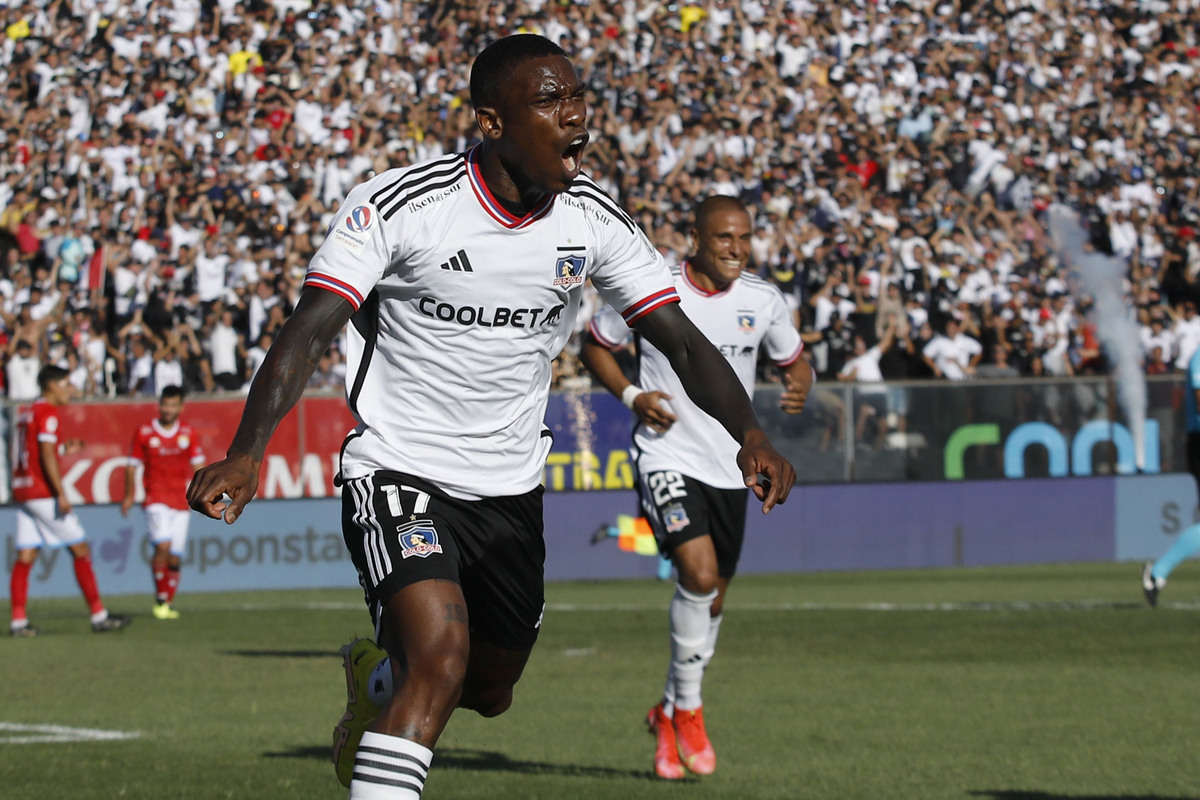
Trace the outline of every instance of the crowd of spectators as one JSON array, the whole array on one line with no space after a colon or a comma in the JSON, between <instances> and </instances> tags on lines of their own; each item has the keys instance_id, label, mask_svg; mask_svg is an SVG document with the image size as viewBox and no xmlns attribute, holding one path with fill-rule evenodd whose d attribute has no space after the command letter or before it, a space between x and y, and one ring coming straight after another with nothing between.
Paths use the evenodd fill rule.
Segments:
<instances>
[{"instance_id":1,"label":"crowd of spectators","mask_svg":"<svg viewBox=\"0 0 1200 800\"><path fill-rule=\"evenodd\" d=\"M305 267L347 189L368 175L469 146L476 135L467 91L470 56L499 34L536 30L565 47L590 88L592 142L585 167L636 219L670 262L687 258L691 210L706 194L741 196L754 213L752 268L778 284L792 304L815 366L824 376L902 378L1080 374L1107 369L1086 300L1046 233L1046 214L1056 202L1076 210L1091 247L1126 264L1125 295L1142 328L1146 372L1179 370L1200 342L1197 277L1200 267L1200 96L1200 2L1086 0L697 0L693 2L562 0L434 1L30 0L1 7L0 305L7 396L28 399L39 363L62 363L83 394L147 394L170 382L203 392L243 390L296 300ZM340 387L345 362L335 345L314 374L314 387ZM556 378L573 387L584 380L569 353ZM859 358L886 340L875 370Z\"/></svg>"}]
</instances>

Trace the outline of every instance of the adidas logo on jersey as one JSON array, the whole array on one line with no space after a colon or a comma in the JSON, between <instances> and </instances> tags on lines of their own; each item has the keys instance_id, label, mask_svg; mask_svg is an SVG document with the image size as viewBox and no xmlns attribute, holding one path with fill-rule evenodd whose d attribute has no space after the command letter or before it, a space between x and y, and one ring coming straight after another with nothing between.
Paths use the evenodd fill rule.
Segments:
<instances>
[{"instance_id":1,"label":"adidas logo on jersey","mask_svg":"<svg viewBox=\"0 0 1200 800\"><path fill-rule=\"evenodd\" d=\"M465 272L473 272L473 269L464 250L460 249L456 255L451 257L447 262L443 262L440 266L442 270Z\"/></svg>"}]
</instances>

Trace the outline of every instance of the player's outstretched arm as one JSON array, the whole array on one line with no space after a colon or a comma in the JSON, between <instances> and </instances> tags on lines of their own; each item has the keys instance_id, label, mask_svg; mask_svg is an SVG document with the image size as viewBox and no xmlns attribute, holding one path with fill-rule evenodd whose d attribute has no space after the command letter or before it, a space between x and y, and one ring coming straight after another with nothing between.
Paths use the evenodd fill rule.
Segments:
<instances>
[{"instance_id":1,"label":"player's outstretched arm","mask_svg":"<svg viewBox=\"0 0 1200 800\"><path fill-rule=\"evenodd\" d=\"M259 468L268 442L278 424L297 401L322 355L353 313L351 304L334 293L310 286L304 290L294 312L269 350L251 386L239 425L225 459L198 470L189 485L187 499L191 508L212 518L232 524L256 492ZM228 502L221 500L225 494L229 496Z\"/></svg>"},{"instance_id":2,"label":"player's outstretched arm","mask_svg":"<svg viewBox=\"0 0 1200 800\"><path fill-rule=\"evenodd\" d=\"M794 468L773 447L762 430L750 400L732 368L676 304L669 304L654 310L635 323L638 332L668 358L692 401L721 424L741 446L737 459L747 485L763 503L764 514L777 504L785 501L795 480ZM758 478L759 474L767 477L767 486Z\"/></svg>"}]
</instances>

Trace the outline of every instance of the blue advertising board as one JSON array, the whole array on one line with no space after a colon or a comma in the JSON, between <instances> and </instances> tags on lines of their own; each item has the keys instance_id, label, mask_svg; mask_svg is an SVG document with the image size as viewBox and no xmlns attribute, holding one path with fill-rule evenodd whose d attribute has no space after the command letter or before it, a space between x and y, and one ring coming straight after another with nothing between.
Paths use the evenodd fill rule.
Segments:
<instances>
[{"instance_id":1,"label":"blue advertising board","mask_svg":"<svg viewBox=\"0 0 1200 800\"><path fill-rule=\"evenodd\" d=\"M181 574L181 593L192 592L256 589L356 587L356 574L344 545L340 528L340 502L329 499L252 502L233 526L194 514L192 518ZM153 594L153 585L149 563L152 549L146 542L142 512L137 508L124 518L116 505L83 507L76 509L93 550L93 565L103 594ZM78 593L68 550L44 551L30 576L30 596L64 596ZM0 534L4 538L6 565L10 570L15 556L14 537L15 512L11 507L0 510Z\"/></svg>"},{"instance_id":2,"label":"blue advertising board","mask_svg":"<svg viewBox=\"0 0 1200 800\"><path fill-rule=\"evenodd\" d=\"M1122 558L1114 521L1123 518L1116 504L1133 502L1169 475L1136 479L1094 478L797 486L786 504L763 516L752 499L740 572L744 574L885 568L937 567L1108 560ZM182 575L182 592L259 589L356 587L357 579L341 538L339 501L332 498L252 502L233 527L194 515ZM621 550L615 538L596 534L621 516L638 514L634 491L564 491L544 495L548 580L648 577L659 575L659 558ZM136 510L126 519L112 505L84 507L78 510L93 547L95 569L104 594L151 594L149 550L143 534L141 512ZM31 574L31 596L68 596L77 592L67 552L47 552ZM6 567L15 556L12 536L14 511L0 509L0 535L5 541ZM1133 492L1118 487L1122 480L1150 481ZM1180 487L1163 487L1164 496Z\"/></svg>"},{"instance_id":3,"label":"blue advertising board","mask_svg":"<svg viewBox=\"0 0 1200 800\"><path fill-rule=\"evenodd\" d=\"M1157 559L1173 544L1177 535L1185 528L1200 520L1200 512L1197 508L1196 482L1189 474L1174 473L1160 476L1133 476L1117 478L1116 489L1115 540L1115 558L1119 561L1135 560L1144 561Z\"/></svg>"}]
</instances>

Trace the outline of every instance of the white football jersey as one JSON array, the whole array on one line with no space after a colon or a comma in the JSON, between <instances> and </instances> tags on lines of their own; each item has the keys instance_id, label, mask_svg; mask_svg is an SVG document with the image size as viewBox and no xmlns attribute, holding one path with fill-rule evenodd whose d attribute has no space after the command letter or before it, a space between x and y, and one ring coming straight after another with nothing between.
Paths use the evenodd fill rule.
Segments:
<instances>
[{"instance_id":1,"label":"white football jersey","mask_svg":"<svg viewBox=\"0 0 1200 800\"><path fill-rule=\"evenodd\" d=\"M748 394L754 391L757 358L760 346L775 364L784 368L799 359L804 346L782 294L775 285L746 272L722 292L709 293L691 280L685 265L671 269L684 312L730 364ZM678 471L715 488L730 489L746 487L735 458L740 447L719 422L695 405L689 398L666 357L644 339L638 343L639 384L645 391L658 390L673 398L665 402L678 419L664 434L638 423L634 430L634 452L639 471L645 474L660 470ZM621 318L605 308L592 318L589 328L596 341L611 349L623 346L633 333Z\"/></svg>"},{"instance_id":2,"label":"white football jersey","mask_svg":"<svg viewBox=\"0 0 1200 800\"><path fill-rule=\"evenodd\" d=\"M512 495L529 491L538 485L553 435L544 423L553 362L571 333L584 282L590 279L603 298L631 322L667 303L679 301L667 266L636 224L591 180L582 174L567 192L551 197L524 217L513 217L489 194L472 150L381 173L351 190L308 268L304 284L335 292L357 309L348 328L346 400L359 423L343 446L341 473L348 480L383 469L418 475L460 499Z\"/></svg>"}]
</instances>

